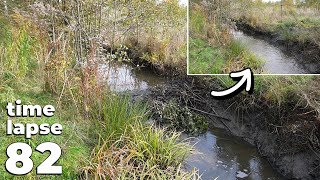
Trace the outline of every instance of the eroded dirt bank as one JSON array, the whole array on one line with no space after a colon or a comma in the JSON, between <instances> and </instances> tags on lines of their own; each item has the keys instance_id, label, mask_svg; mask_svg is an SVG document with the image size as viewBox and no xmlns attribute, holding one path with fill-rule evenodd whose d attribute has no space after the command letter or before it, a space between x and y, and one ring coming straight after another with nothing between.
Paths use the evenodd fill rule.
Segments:
<instances>
[{"instance_id":1,"label":"eroded dirt bank","mask_svg":"<svg viewBox=\"0 0 320 180\"><path fill-rule=\"evenodd\" d=\"M211 126L223 128L229 131L234 135L242 138L256 146L261 155L265 156L276 170L287 178L294 179L319 179L320 175L320 157L318 153L320 150L319 142L320 132L320 124L315 113L308 108L301 106L289 103L284 106L272 106L268 103L264 103L263 99L258 100L251 96L242 94L234 98L227 100L217 100L210 96L211 90L219 89L219 83L215 80L211 78L203 79L192 77L181 77L173 80L163 87L153 90L149 97L153 101L160 101L167 104L170 100L175 99L181 108L187 107L195 113L205 116Z\"/></svg>"},{"instance_id":2,"label":"eroded dirt bank","mask_svg":"<svg viewBox=\"0 0 320 180\"><path fill-rule=\"evenodd\" d=\"M245 33L264 40L278 47L286 54L296 57L298 63L302 65L310 74L316 74L320 73L320 49L319 45L316 44L311 42L305 41L307 42L302 42L286 39L283 38L280 34L275 32L273 33L265 31L266 30L256 28L247 23L243 21L236 21L236 24L237 28Z\"/></svg>"},{"instance_id":3,"label":"eroded dirt bank","mask_svg":"<svg viewBox=\"0 0 320 180\"><path fill-rule=\"evenodd\" d=\"M320 175L320 123L318 115L315 110L303 103L297 103L298 99L288 97L289 101L280 105L272 103L258 95L262 92L257 92L252 95L240 94L231 99L225 100L218 100L213 98L209 93L213 90L217 90L222 89L221 83L216 77L196 77L180 75L184 73L164 73L163 69L137 58L131 55L136 53L128 51L127 53L134 65L145 66L139 71L152 70L162 74L170 74L173 76L167 76L165 83L160 86L153 87L150 92L143 95L153 107L154 118L162 122L164 113L172 113L169 111L163 112L163 104L168 104L169 107L175 106L172 102L176 103L180 107L168 108L173 111L177 110L182 111L184 118L174 117L174 121L168 123L180 126L180 130L195 133L205 131L206 124L202 122L202 116L204 116L211 126L222 128L256 146L260 154L266 157L272 166L280 173L286 177L292 179L319 179ZM187 115L191 112L197 115ZM160 75L155 75L158 77L164 77ZM175 71L172 67L170 71Z\"/></svg>"}]
</instances>

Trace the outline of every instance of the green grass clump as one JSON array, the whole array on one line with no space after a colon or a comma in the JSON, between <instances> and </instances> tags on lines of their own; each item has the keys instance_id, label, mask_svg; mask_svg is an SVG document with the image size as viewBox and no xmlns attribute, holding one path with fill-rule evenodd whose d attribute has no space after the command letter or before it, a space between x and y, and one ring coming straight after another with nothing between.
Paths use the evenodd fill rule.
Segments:
<instances>
[{"instance_id":1,"label":"green grass clump","mask_svg":"<svg viewBox=\"0 0 320 180\"><path fill-rule=\"evenodd\" d=\"M226 72L230 72L238 70L241 70L245 68L251 68L255 73L259 73L262 72L262 68L264 63L264 61L260 59L252 53L247 50L240 42L236 41L233 41L228 45L226 53L227 59Z\"/></svg>"},{"instance_id":2,"label":"green grass clump","mask_svg":"<svg viewBox=\"0 0 320 180\"><path fill-rule=\"evenodd\" d=\"M89 143L93 148L90 161L81 169L81 178L86 179L96 178L107 179L123 178L125 179L154 177L155 178L175 179L180 177L198 176L197 172L186 172L180 169L182 163L186 156L190 152L191 147L185 143L178 142L179 134L175 133L170 133L144 124L149 119L148 111L145 104L138 101L134 102L129 95L107 92L95 99L88 109L90 122L88 128Z\"/></svg>"},{"instance_id":3,"label":"green grass clump","mask_svg":"<svg viewBox=\"0 0 320 180\"><path fill-rule=\"evenodd\" d=\"M137 155L133 160L137 163L148 164L152 166L150 167L156 166L161 169L167 169L167 167L176 167L183 162L189 152L193 149L186 143L179 142L180 133L168 132L162 129L157 129L153 127L149 126L137 125L133 125L135 126L131 126L131 132L129 136L129 144L137 151Z\"/></svg>"},{"instance_id":4,"label":"green grass clump","mask_svg":"<svg viewBox=\"0 0 320 180\"><path fill-rule=\"evenodd\" d=\"M224 61L223 55L220 48L215 48L211 46L203 40L199 39L195 39L191 38L190 40L189 65L189 69L191 74L207 74L205 73L213 74L217 74L221 73L223 69Z\"/></svg>"},{"instance_id":5,"label":"green grass clump","mask_svg":"<svg viewBox=\"0 0 320 180\"><path fill-rule=\"evenodd\" d=\"M183 142L179 142L180 134L165 131L165 130L143 125L139 122L134 123L136 124L128 125L129 130L120 137L121 138L111 136L99 146L96 146L96 149L92 155L92 158L90 166L83 168L83 173L86 178L119 179L186 179L198 179L200 178L197 172L186 172L180 167L186 156L191 150L191 146Z\"/></svg>"},{"instance_id":6,"label":"green grass clump","mask_svg":"<svg viewBox=\"0 0 320 180\"><path fill-rule=\"evenodd\" d=\"M132 103L131 99L127 96L112 95L104 97L103 102L97 110L96 114L92 116L94 124L92 131L96 134L91 138L95 146L92 153L90 164L82 168L82 177L88 179L92 178L113 179L119 178L130 179L151 179L155 178L168 179L176 179L179 177L198 177L197 172L185 172L181 167L181 165L188 154L191 150L191 146L186 143L179 141L180 133L170 132L163 129L159 129L149 125L144 124L148 118L146 106L139 102Z\"/></svg>"},{"instance_id":7,"label":"green grass clump","mask_svg":"<svg viewBox=\"0 0 320 180\"><path fill-rule=\"evenodd\" d=\"M102 135L105 139L113 134L113 137L120 137L123 133L123 132L127 131L127 125L136 123L138 121L146 121L147 116L146 111L146 107L144 104L137 102L134 105L131 101L129 95L121 95L109 93L111 94L104 96L102 100L98 101L94 106L91 111L92 116L92 120L95 124L95 132Z\"/></svg>"},{"instance_id":8,"label":"green grass clump","mask_svg":"<svg viewBox=\"0 0 320 180\"><path fill-rule=\"evenodd\" d=\"M225 46L220 46L222 47L215 48L211 46L203 40L199 39L195 39L191 38L190 42L189 63L189 69L191 74L228 74L233 71L241 70L248 67L252 69L256 73L262 72L262 68L264 63L264 61L260 59L246 49L240 42L236 41L232 41Z\"/></svg>"}]
</instances>

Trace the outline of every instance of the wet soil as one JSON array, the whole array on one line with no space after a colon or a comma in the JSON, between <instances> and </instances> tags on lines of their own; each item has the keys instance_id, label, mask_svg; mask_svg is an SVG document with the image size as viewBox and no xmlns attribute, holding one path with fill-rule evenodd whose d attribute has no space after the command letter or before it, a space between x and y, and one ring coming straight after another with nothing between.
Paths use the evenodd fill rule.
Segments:
<instances>
[{"instance_id":1,"label":"wet soil","mask_svg":"<svg viewBox=\"0 0 320 180\"><path fill-rule=\"evenodd\" d=\"M209 130L203 134L197 135L183 134L180 140L186 140L195 145L195 151L187 159L185 168L190 170L194 168L198 168L204 179L209 179L219 177L219 179L284 179L282 175L275 171L267 159L261 156L252 142L248 143L243 139L241 134L237 133L230 133L234 128L225 123L237 118L234 112L231 114L220 105L220 101L211 101L214 103L209 105L207 99L213 99L207 96L208 89L195 88L197 79L193 78L182 77L173 79L172 78L160 76L154 73L147 68L138 68L134 65L121 62L107 62L99 65L100 79L101 83L106 83L114 91L122 93L131 93L134 99L140 98L148 101L152 107L154 102L161 102L165 103L175 98L182 109L187 105L193 112L206 117L210 125ZM209 116L202 112L208 112L214 116Z\"/></svg>"},{"instance_id":2,"label":"wet soil","mask_svg":"<svg viewBox=\"0 0 320 180\"><path fill-rule=\"evenodd\" d=\"M253 103L255 97L247 95L241 94L234 98L226 100L216 100L209 94L213 90L217 90L222 89L218 81L211 77L193 77L189 76L169 77L164 77L154 73L147 68L138 68L129 64L124 64L120 62L100 64L101 78L102 82L106 83L115 91L129 93L136 97L146 100L151 104L156 101L166 103L173 99L176 99L181 108L188 107L192 112L206 117L209 123L210 130L204 134L196 137L199 141L195 148L197 153L192 155L187 161L187 168L198 167L205 177L215 177L237 179L242 179L236 176L243 176L248 179L278 179L282 178L295 179L320 179L320 148L309 142L312 136L316 139L320 137L320 133L317 134L320 128L320 124L315 113L306 107L302 107L290 102L282 107L276 106L274 107L263 100L257 100ZM218 151L219 147L223 147L226 151Z\"/></svg>"},{"instance_id":3,"label":"wet soil","mask_svg":"<svg viewBox=\"0 0 320 180\"><path fill-rule=\"evenodd\" d=\"M183 106L187 106L193 109L195 113L199 113L206 116L211 125L216 128L222 128L229 132L234 138L244 140L256 148L259 154L266 158L271 166L279 173L289 179L303 179L307 180L320 178L320 157L318 153L320 149L310 142L310 137L315 136L320 137L316 132L320 130L320 124L316 117L316 113L310 113L310 109L303 107L295 107L296 105L290 103L283 107L273 107L265 103L258 104L252 103L253 97L243 95L227 100L217 100L210 96L210 91L219 89L219 84L212 79L207 80L191 77L186 77L183 79L174 80L160 91L156 91L151 97L153 99L162 99L165 101L171 98L180 98ZM241 147L235 147L234 153L240 151ZM274 176L277 180L280 177ZM204 161L209 161L205 157ZM234 140L237 141L241 143L241 140ZM224 135L221 137L228 137Z\"/></svg>"}]
</instances>

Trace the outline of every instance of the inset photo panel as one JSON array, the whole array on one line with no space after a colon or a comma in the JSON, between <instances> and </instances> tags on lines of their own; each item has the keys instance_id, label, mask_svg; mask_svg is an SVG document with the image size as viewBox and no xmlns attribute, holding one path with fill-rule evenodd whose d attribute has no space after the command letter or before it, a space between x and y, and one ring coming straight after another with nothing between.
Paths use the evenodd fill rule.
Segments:
<instances>
[{"instance_id":1,"label":"inset photo panel","mask_svg":"<svg viewBox=\"0 0 320 180\"><path fill-rule=\"evenodd\" d=\"M320 0L252 0L189 0L189 40L188 63L188 75L219 74L228 74L235 71L240 71L246 68L250 68L254 74L290 75L311 74L320 74Z\"/></svg>"}]
</instances>

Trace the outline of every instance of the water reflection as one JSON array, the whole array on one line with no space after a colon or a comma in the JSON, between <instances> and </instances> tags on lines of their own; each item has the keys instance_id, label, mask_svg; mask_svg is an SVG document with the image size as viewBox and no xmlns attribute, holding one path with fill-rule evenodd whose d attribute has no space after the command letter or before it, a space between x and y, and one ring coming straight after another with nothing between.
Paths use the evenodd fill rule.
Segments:
<instances>
[{"instance_id":1,"label":"water reflection","mask_svg":"<svg viewBox=\"0 0 320 180\"><path fill-rule=\"evenodd\" d=\"M267 161L264 158L260 157L255 147L248 144L242 140L229 135L223 130L215 129L195 139L191 139L191 144L196 143L195 147L196 153L191 155L187 160L187 169L191 170L194 167L199 169L203 179L215 179L215 178L223 180L250 179L255 180L264 179L277 180L283 179L281 175L274 171ZM185 134L183 138L188 138Z\"/></svg>"},{"instance_id":2,"label":"water reflection","mask_svg":"<svg viewBox=\"0 0 320 180\"><path fill-rule=\"evenodd\" d=\"M293 57L290 57L285 54L278 48L270 44L265 41L260 39L256 39L243 33L240 31L233 31L233 36L234 34L235 39L239 40L247 49L251 51L256 55L266 61L265 62L263 69L265 73L278 74L304 74L308 72L303 69L297 62Z\"/></svg>"},{"instance_id":3,"label":"water reflection","mask_svg":"<svg viewBox=\"0 0 320 180\"><path fill-rule=\"evenodd\" d=\"M251 175L252 178L256 180L262 180L261 177L262 176L258 176L261 174L260 170L260 168L261 170L260 163L259 159L255 158L252 158L249 162L250 169Z\"/></svg>"},{"instance_id":4,"label":"water reflection","mask_svg":"<svg viewBox=\"0 0 320 180\"><path fill-rule=\"evenodd\" d=\"M165 79L145 69L141 71L137 68L130 65L131 64L126 64L118 62L110 62L108 63L104 63L99 65L98 70L100 75L100 79L102 83L106 83L112 91L120 92L125 91L142 91L148 89L149 87L153 87L159 84L163 84L165 80Z\"/></svg>"}]
</instances>

